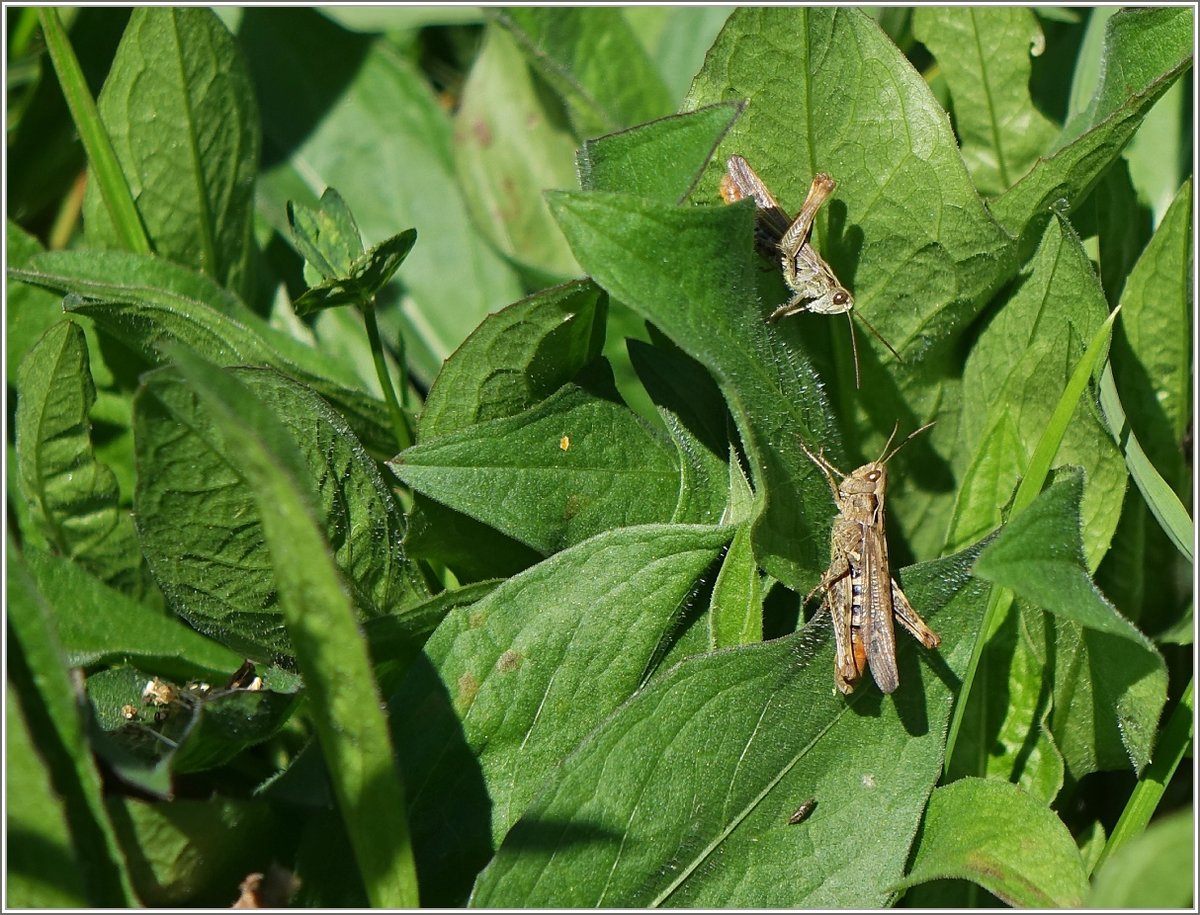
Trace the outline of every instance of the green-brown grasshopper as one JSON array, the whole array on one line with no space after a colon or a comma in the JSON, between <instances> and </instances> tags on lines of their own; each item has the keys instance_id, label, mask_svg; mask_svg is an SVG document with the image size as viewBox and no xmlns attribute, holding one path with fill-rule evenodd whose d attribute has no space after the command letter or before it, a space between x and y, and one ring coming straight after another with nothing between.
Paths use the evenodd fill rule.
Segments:
<instances>
[{"instance_id":1,"label":"green-brown grasshopper","mask_svg":"<svg viewBox=\"0 0 1200 915\"><path fill-rule=\"evenodd\" d=\"M719 189L726 204L749 198L755 201L757 212L755 236L758 248L766 257L780 257L785 281L792 294L791 298L772 312L767 320L773 321L805 311L821 314L846 314L849 319L856 385L860 383L857 347L851 315L854 304L853 296L840 282L828 264L810 243L812 228L817 212L837 186L835 180L825 172L814 175L804 203L794 220L789 218L766 186L743 157L736 155L730 157ZM891 344L859 313L858 318L897 358L902 359Z\"/></svg>"},{"instance_id":2,"label":"green-brown grasshopper","mask_svg":"<svg viewBox=\"0 0 1200 915\"><path fill-rule=\"evenodd\" d=\"M884 518L887 478L886 463L912 438L933 423L914 431L904 442L888 453L895 430L889 439L880 458L846 474L834 467L821 452L814 454L801 442L803 450L825 475L839 512L831 532L831 563L816 587L805 597L805 604L818 591L825 591L824 605L830 609L835 639L835 685L844 695L852 692L868 664L875 682L884 693L892 693L898 685L893 617L927 648L938 648L941 639L921 619L890 572Z\"/></svg>"}]
</instances>

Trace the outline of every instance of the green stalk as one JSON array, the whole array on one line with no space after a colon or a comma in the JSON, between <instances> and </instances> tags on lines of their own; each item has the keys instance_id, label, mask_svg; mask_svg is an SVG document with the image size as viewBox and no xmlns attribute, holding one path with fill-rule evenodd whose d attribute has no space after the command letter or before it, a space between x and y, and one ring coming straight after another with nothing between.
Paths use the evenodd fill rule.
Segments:
<instances>
[{"instance_id":1,"label":"green stalk","mask_svg":"<svg viewBox=\"0 0 1200 915\"><path fill-rule=\"evenodd\" d=\"M47 7L37 11L48 51L65 98L84 147L104 203L120 237L127 249L139 253L151 253L151 248L129 187L86 81L55 8Z\"/></svg>"},{"instance_id":2,"label":"green stalk","mask_svg":"<svg viewBox=\"0 0 1200 915\"><path fill-rule=\"evenodd\" d=\"M386 363L375 311L374 299L369 302L364 302L362 308L375 368L391 417L394 432L399 450L403 450L411 446L413 442L404 413L398 400Z\"/></svg>"}]
</instances>

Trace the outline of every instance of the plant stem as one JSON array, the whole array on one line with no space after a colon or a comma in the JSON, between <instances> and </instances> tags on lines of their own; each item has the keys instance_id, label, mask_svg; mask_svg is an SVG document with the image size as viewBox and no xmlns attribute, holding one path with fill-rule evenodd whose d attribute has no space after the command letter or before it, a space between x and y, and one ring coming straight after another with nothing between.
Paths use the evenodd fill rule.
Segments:
<instances>
[{"instance_id":1,"label":"plant stem","mask_svg":"<svg viewBox=\"0 0 1200 915\"><path fill-rule=\"evenodd\" d=\"M1194 680L1189 680L1184 692L1159 737L1153 759L1136 785L1119 819L1095 864L1092 872L1098 872L1112 853L1133 837L1144 831L1155 811L1169 782L1192 741L1193 697Z\"/></svg>"},{"instance_id":2,"label":"plant stem","mask_svg":"<svg viewBox=\"0 0 1200 915\"><path fill-rule=\"evenodd\" d=\"M378 379L390 412L394 432L399 450L403 450L412 444L412 438L407 422L393 386L385 359L375 311L375 303L373 299L364 303L362 308L372 354Z\"/></svg>"}]
</instances>

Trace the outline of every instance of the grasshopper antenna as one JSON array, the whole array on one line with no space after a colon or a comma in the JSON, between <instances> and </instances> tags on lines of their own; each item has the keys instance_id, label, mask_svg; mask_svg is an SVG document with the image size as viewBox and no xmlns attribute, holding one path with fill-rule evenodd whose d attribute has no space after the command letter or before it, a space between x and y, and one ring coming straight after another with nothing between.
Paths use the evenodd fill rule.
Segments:
<instances>
[{"instance_id":1,"label":"grasshopper antenna","mask_svg":"<svg viewBox=\"0 0 1200 915\"><path fill-rule=\"evenodd\" d=\"M847 309L846 314L848 320L850 331L850 335L854 365L856 390L861 388L859 361L856 340L856 335L853 321L851 317L851 312Z\"/></svg>"},{"instance_id":2,"label":"grasshopper antenna","mask_svg":"<svg viewBox=\"0 0 1200 915\"><path fill-rule=\"evenodd\" d=\"M863 315L856 310L855 313L857 316L871 332L875 336L883 343L899 362L905 362L899 353L873 326Z\"/></svg>"}]
</instances>

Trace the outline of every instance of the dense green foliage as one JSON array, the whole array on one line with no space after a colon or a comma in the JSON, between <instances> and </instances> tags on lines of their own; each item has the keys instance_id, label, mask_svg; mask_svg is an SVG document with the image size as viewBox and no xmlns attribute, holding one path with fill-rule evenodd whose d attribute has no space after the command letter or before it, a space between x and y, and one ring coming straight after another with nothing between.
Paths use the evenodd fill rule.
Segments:
<instances>
[{"instance_id":1,"label":"dense green foliage","mask_svg":"<svg viewBox=\"0 0 1200 915\"><path fill-rule=\"evenodd\" d=\"M231 905L240 892L292 905L554 907L1188 906L1192 781L1179 767L1192 742L1192 340L1191 9L977 8L557 8L8 9L8 897L7 906ZM932 420L891 463L886 518L893 574L942 644L925 650L897 626L899 689L885 697L868 677L848 697L834 691L830 617L804 598L828 566L833 501L807 447L849 471ZM887 345L836 315L765 319L788 296L778 265L756 254L752 203L722 204L718 183L731 154L744 155L790 213L821 170L838 180L811 238Z\"/></svg>"}]
</instances>

